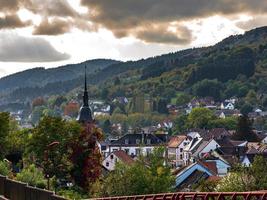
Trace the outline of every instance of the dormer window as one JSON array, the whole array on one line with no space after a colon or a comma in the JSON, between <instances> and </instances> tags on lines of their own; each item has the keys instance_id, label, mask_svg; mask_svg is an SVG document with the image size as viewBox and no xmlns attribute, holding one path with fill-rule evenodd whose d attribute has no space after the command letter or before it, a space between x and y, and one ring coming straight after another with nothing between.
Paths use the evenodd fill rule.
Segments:
<instances>
[{"instance_id":1,"label":"dormer window","mask_svg":"<svg viewBox=\"0 0 267 200\"><path fill-rule=\"evenodd\" d=\"M113 159L115 157L112 155L110 155L110 158Z\"/></svg>"}]
</instances>

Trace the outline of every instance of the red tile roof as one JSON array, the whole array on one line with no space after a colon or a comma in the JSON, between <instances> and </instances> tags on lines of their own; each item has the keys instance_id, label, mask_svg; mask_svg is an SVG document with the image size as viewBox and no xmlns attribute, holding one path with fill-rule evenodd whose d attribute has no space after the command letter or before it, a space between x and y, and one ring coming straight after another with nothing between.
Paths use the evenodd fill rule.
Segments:
<instances>
[{"instance_id":1,"label":"red tile roof","mask_svg":"<svg viewBox=\"0 0 267 200\"><path fill-rule=\"evenodd\" d=\"M180 136L173 136L168 143L168 147L172 148L176 148L185 140L187 136L183 135L178 135Z\"/></svg>"},{"instance_id":2,"label":"red tile roof","mask_svg":"<svg viewBox=\"0 0 267 200\"><path fill-rule=\"evenodd\" d=\"M113 152L116 157L119 157L117 158L123 162L123 163L128 164L133 164L134 162L134 161L126 152L122 150L118 150L118 151Z\"/></svg>"}]
</instances>

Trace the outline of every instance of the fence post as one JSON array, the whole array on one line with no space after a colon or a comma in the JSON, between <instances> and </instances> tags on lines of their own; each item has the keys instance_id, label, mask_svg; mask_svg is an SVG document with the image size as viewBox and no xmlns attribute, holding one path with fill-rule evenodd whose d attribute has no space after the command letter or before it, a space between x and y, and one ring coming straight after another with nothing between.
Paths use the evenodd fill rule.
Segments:
<instances>
[{"instance_id":1,"label":"fence post","mask_svg":"<svg viewBox=\"0 0 267 200\"><path fill-rule=\"evenodd\" d=\"M4 193L4 188L6 177L1 175L0 175L0 197L2 195L3 197Z\"/></svg>"}]
</instances>

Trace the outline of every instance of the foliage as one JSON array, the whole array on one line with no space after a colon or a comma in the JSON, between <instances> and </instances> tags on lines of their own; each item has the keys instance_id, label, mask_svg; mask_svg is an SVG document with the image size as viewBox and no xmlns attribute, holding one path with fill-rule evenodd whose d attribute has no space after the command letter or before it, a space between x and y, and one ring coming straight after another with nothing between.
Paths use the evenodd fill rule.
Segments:
<instances>
[{"instance_id":1,"label":"foliage","mask_svg":"<svg viewBox=\"0 0 267 200\"><path fill-rule=\"evenodd\" d=\"M3 159L6 153L6 148L7 144L6 142L6 138L10 130L10 118L9 113L4 112L0 112L0 159Z\"/></svg>"},{"instance_id":2,"label":"foliage","mask_svg":"<svg viewBox=\"0 0 267 200\"><path fill-rule=\"evenodd\" d=\"M64 177L69 172L71 165L70 161L68 159L68 154L67 147L70 142L77 135L79 135L81 128L79 124L75 122L67 122L57 117L53 117L45 116L40 122L32 131L29 142L26 152L27 155L33 154L35 158L34 162L43 167L45 174L49 174L51 178L54 174L57 178Z\"/></svg>"},{"instance_id":3,"label":"foliage","mask_svg":"<svg viewBox=\"0 0 267 200\"><path fill-rule=\"evenodd\" d=\"M252 122L247 115L243 115L238 118L238 122L236 131L233 136L233 139L238 140L242 140L252 142L257 142L258 140L257 135L253 132L252 127Z\"/></svg>"},{"instance_id":4,"label":"foliage","mask_svg":"<svg viewBox=\"0 0 267 200\"><path fill-rule=\"evenodd\" d=\"M196 108L192 109L192 110L188 117L188 127L191 128L207 128L208 126L209 121L215 118L215 117L210 109L201 107L200 108Z\"/></svg>"},{"instance_id":5,"label":"foliage","mask_svg":"<svg viewBox=\"0 0 267 200\"><path fill-rule=\"evenodd\" d=\"M47 184L47 182L44 177L44 175L41 169L38 168L33 164L30 165L24 168L23 169L21 172L16 175L16 180L27 183L31 186L39 187L41 188L45 188Z\"/></svg>"},{"instance_id":6,"label":"foliage","mask_svg":"<svg viewBox=\"0 0 267 200\"><path fill-rule=\"evenodd\" d=\"M193 93L195 96L204 97L208 97L206 96L212 97L216 100L218 100L221 98L221 94L223 87L222 83L217 80L218 79L212 80L211 80L206 79L202 80L193 85L192 90L193 88Z\"/></svg>"},{"instance_id":7,"label":"foliage","mask_svg":"<svg viewBox=\"0 0 267 200\"><path fill-rule=\"evenodd\" d=\"M255 180L255 190L265 190L267 187L267 167L266 169L267 163L267 159L262 156L256 156L254 159L254 160L251 167L251 173Z\"/></svg>"},{"instance_id":8,"label":"foliage","mask_svg":"<svg viewBox=\"0 0 267 200\"><path fill-rule=\"evenodd\" d=\"M101 154L96 143L98 141L102 140L103 135L100 129L96 127L94 123L88 123L84 125L83 130L77 136L73 138L69 146L71 153L70 157L72 164L71 174L76 184L84 189L90 188L94 182L98 179L102 171Z\"/></svg>"},{"instance_id":9,"label":"foliage","mask_svg":"<svg viewBox=\"0 0 267 200\"><path fill-rule=\"evenodd\" d=\"M11 169L9 163L4 161L0 161L0 174L4 176L9 176L11 173Z\"/></svg>"},{"instance_id":10,"label":"foliage","mask_svg":"<svg viewBox=\"0 0 267 200\"><path fill-rule=\"evenodd\" d=\"M238 165L233 168L231 173L230 173L221 180L216 187L215 190L221 192L236 192L253 191L257 191L266 189L267 185L267 171L266 167L267 163L267 159L262 156L255 156L252 165L248 167L240 165Z\"/></svg>"},{"instance_id":11,"label":"foliage","mask_svg":"<svg viewBox=\"0 0 267 200\"><path fill-rule=\"evenodd\" d=\"M76 200L87 199L88 197L81 188L73 187L75 188L66 189L62 189L58 191L57 190L57 194L68 199L74 199Z\"/></svg>"}]
</instances>

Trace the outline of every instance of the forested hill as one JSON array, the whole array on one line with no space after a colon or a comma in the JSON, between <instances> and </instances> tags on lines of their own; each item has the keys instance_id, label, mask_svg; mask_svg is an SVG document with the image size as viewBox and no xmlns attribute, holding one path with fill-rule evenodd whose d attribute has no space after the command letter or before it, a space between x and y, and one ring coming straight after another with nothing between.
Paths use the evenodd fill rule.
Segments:
<instances>
[{"instance_id":1,"label":"forested hill","mask_svg":"<svg viewBox=\"0 0 267 200\"><path fill-rule=\"evenodd\" d=\"M225 98L229 96L245 97L249 91L253 90L258 96L263 97L263 92L267 87L267 27L261 27L247 32L242 35L231 36L213 46L201 48L194 48L136 61L120 62L109 60L99 60L87 61L91 73L88 76L88 82L93 85L97 85L97 91L94 91L94 95L100 97L100 94L107 93L101 96L102 98L106 96L112 97L120 95L131 96L135 94L143 93L148 94L153 97L162 97L171 98L180 92L185 92L191 95L198 96L212 96L216 99ZM70 65L53 69L46 70L39 68L15 74L0 80L0 102L6 102L21 101L34 98L38 96L43 96L63 93L67 93L77 87L81 87L82 76L84 63L78 65ZM16 89L12 92L1 97L1 93L6 89Z\"/></svg>"},{"instance_id":2,"label":"forested hill","mask_svg":"<svg viewBox=\"0 0 267 200\"><path fill-rule=\"evenodd\" d=\"M76 64L71 64L54 68L46 69L42 67L27 70L13 74L9 76L4 77L0 79L0 93L4 93L6 91L11 91L15 89L29 87L43 87L48 84L56 82L62 82L72 80L77 78L84 74L84 67L86 63L87 69L88 74L96 73L98 71L105 68L110 65L119 62L114 60L102 59L97 59L95 60L90 60L82 63Z\"/></svg>"}]
</instances>

